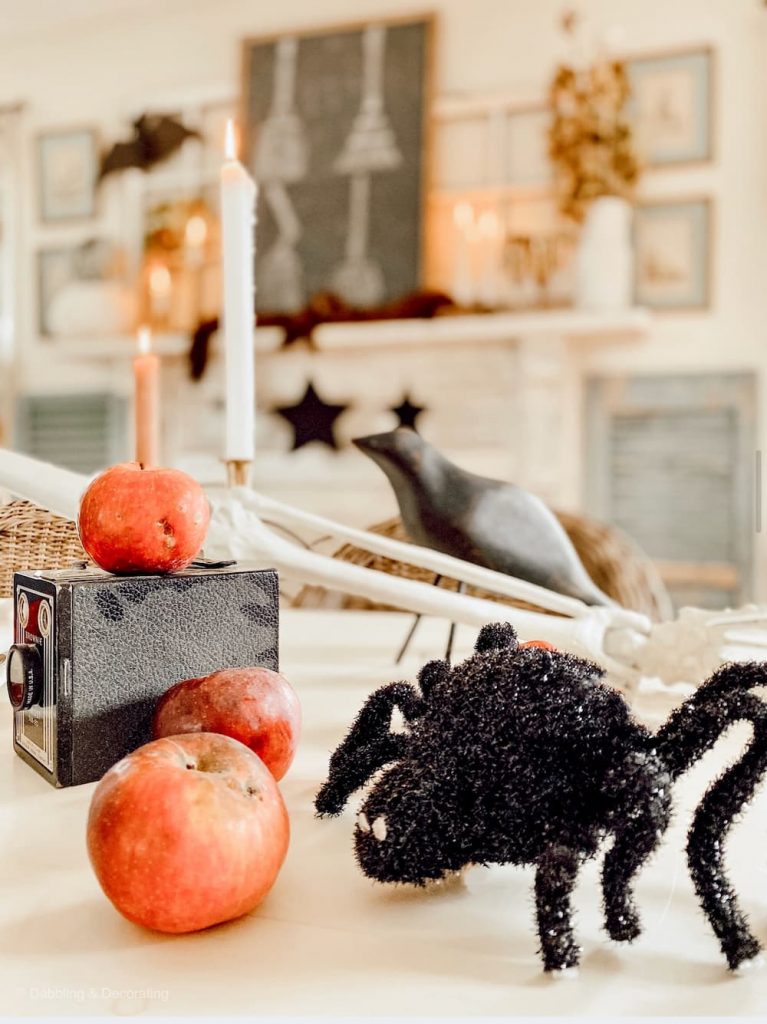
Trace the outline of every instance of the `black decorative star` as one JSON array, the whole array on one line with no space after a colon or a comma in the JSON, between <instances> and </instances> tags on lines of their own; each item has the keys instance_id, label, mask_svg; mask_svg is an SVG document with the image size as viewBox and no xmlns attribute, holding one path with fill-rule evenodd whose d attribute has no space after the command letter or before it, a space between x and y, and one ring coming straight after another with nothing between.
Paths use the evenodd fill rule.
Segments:
<instances>
[{"instance_id":1,"label":"black decorative star","mask_svg":"<svg viewBox=\"0 0 767 1024\"><path fill-rule=\"evenodd\" d=\"M314 441L320 442L337 451L339 447L334 431L335 422L348 407L347 405L327 403L317 393L312 382L308 381L304 395L298 403L290 406L274 408L274 412L283 418L292 426L294 434L292 446L293 452Z\"/></svg>"},{"instance_id":2,"label":"black decorative star","mask_svg":"<svg viewBox=\"0 0 767 1024\"><path fill-rule=\"evenodd\" d=\"M410 398L410 394L406 394L399 405L390 409L397 417L399 421L399 426L412 428L417 431L417 419L426 409L413 403Z\"/></svg>"}]
</instances>

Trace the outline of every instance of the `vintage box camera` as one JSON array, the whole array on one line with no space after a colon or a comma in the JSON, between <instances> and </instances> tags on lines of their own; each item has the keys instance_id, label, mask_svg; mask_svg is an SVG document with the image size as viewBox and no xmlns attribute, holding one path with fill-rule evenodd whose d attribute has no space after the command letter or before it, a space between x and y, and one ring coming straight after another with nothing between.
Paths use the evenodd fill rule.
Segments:
<instances>
[{"instance_id":1,"label":"vintage box camera","mask_svg":"<svg viewBox=\"0 0 767 1024\"><path fill-rule=\"evenodd\" d=\"M150 739L151 721L156 701L171 685L183 679L203 676L220 668L256 665L278 669L278 573L247 569L230 564L199 561L175 575L116 577L93 567L14 574L14 643L7 657L7 689L14 711L13 745L19 756L53 785L61 787L95 781L120 758Z\"/></svg>"}]
</instances>

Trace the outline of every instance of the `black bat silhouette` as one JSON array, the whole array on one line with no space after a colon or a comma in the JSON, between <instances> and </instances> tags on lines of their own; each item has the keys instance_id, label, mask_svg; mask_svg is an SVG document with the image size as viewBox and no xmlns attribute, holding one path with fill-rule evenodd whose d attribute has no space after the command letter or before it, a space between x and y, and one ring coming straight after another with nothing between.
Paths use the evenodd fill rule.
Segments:
<instances>
[{"instance_id":1,"label":"black bat silhouette","mask_svg":"<svg viewBox=\"0 0 767 1024\"><path fill-rule=\"evenodd\" d=\"M129 141L116 143L102 158L99 176L99 182L110 174L130 168L139 168L146 171L174 154L188 138L200 138L200 132L188 128L172 116L163 114L142 114L133 124L133 136Z\"/></svg>"}]
</instances>

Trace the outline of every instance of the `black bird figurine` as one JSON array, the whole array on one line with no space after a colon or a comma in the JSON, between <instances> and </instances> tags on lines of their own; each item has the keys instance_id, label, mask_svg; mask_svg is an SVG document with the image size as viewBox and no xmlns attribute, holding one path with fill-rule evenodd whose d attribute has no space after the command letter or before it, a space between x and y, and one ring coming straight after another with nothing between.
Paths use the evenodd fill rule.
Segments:
<instances>
[{"instance_id":1,"label":"black bird figurine","mask_svg":"<svg viewBox=\"0 0 767 1024\"><path fill-rule=\"evenodd\" d=\"M412 540L416 543L581 600L590 605L614 606L614 602L591 580L572 543L558 520L542 500L519 486L470 473L453 464L412 429L400 428L392 431L355 439L353 443L365 454L375 461L388 477L397 498L404 527Z\"/></svg>"}]
</instances>

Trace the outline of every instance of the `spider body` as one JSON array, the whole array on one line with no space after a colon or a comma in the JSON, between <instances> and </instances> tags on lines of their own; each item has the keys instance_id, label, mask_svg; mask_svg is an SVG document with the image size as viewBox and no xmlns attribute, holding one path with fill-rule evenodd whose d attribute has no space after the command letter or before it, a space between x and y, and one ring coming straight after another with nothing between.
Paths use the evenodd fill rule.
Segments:
<instances>
[{"instance_id":1,"label":"spider body","mask_svg":"<svg viewBox=\"0 0 767 1024\"><path fill-rule=\"evenodd\" d=\"M632 941L641 931L631 892L632 878L658 845L671 819L673 781L710 746L733 720L751 720L755 735L745 755L709 790L695 816L688 840L689 865L701 902L732 968L757 955L759 950L724 874L720 843L733 818L751 796L767 763L767 705L747 691L767 678L761 665L734 665L721 670L678 709L656 735L635 721L622 695L603 682L599 666L559 652L518 645L512 626L497 624L482 628L474 655L453 669L444 662L430 662L419 674L420 690L406 683L394 683L372 694L331 760L328 779L315 800L319 814L338 814L352 794L383 769L363 800L354 834L355 854L364 874L379 881L422 885L472 864L534 865L537 923L544 968L550 971L576 966L579 955L571 924L570 896L583 860L595 856L606 838L614 840L604 859L602 882L606 931L616 941ZM398 707L410 731L391 732L391 714Z\"/></svg>"}]
</instances>

